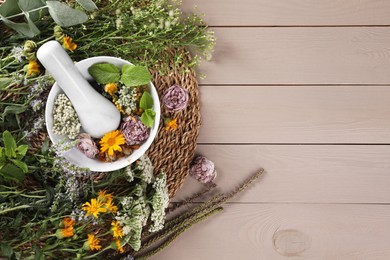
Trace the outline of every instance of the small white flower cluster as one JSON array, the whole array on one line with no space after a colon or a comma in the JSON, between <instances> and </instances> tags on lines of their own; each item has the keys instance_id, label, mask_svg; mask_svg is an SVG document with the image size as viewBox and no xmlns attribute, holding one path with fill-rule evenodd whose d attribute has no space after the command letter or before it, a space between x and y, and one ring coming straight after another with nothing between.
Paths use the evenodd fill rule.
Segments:
<instances>
[{"instance_id":1,"label":"small white flower cluster","mask_svg":"<svg viewBox=\"0 0 390 260\"><path fill-rule=\"evenodd\" d=\"M71 139L75 139L79 133L81 125L78 118L77 114L72 105L70 101L65 94L59 94L56 99L54 103L53 120L53 132L58 135L66 135Z\"/></svg>"},{"instance_id":2,"label":"small white flower cluster","mask_svg":"<svg viewBox=\"0 0 390 260\"><path fill-rule=\"evenodd\" d=\"M124 167L124 173L125 177L128 182L132 182L134 179L134 172L132 170L131 164L129 167L128 165L125 169Z\"/></svg>"},{"instance_id":3,"label":"small white flower cluster","mask_svg":"<svg viewBox=\"0 0 390 260\"><path fill-rule=\"evenodd\" d=\"M15 47L15 45L11 51L11 55L17 60L19 61L17 62L22 62L24 60L23 49L24 48L17 46L19 47Z\"/></svg>"},{"instance_id":4,"label":"small white flower cluster","mask_svg":"<svg viewBox=\"0 0 390 260\"><path fill-rule=\"evenodd\" d=\"M152 180L154 176L153 174L154 170L154 168L150 159L147 155L144 155L140 157L137 163L137 170L141 170L139 172L140 175L138 177L148 184L151 183Z\"/></svg>"},{"instance_id":5,"label":"small white flower cluster","mask_svg":"<svg viewBox=\"0 0 390 260\"><path fill-rule=\"evenodd\" d=\"M149 228L149 232L155 232L160 230L164 227L165 219L165 210L169 204L169 196L167 187L166 182L166 176L164 173L160 173L156 178L153 184L154 193L151 200L152 202L152 212L150 218L152 222L153 222Z\"/></svg>"},{"instance_id":6,"label":"small white flower cluster","mask_svg":"<svg viewBox=\"0 0 390 260\"><path fill-rule=\"evenodd\" d=\"M133 111L137 109L137 89L133 87L129 87L123 86L119 91L119 97L117 101L118 104L123 108L125 113L128 114L132 114Z\"/></svg>"}]
</instances>

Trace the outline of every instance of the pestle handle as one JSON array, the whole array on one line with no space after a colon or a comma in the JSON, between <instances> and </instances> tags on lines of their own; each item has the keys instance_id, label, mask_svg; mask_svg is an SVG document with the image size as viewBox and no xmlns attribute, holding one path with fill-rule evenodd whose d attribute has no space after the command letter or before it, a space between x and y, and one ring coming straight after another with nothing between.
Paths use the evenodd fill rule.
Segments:
<instances>
[{"instance_id":1,"label":"pestle handle","mask_svg":"<svg viewBox=\"0 0 390 260\"><path fill-rule=\"evenodd\" d=\"M121 118L120 113L113 103L108 100L95 90L82 75L76 67L67 53L57 41L49 41L41 46L37 52L37 57L42 64L49 72L53 77L61 88L69 98L77 113L82 127L88 134L95 138L100 138L106 133L114 130L118 128Z\"/></svg>"}]
</instances>

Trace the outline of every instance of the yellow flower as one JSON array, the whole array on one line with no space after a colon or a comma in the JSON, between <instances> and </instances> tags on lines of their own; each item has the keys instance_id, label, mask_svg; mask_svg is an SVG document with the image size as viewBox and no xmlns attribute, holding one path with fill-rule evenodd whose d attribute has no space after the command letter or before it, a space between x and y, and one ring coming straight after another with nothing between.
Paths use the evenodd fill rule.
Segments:
<instances>
[{"instance_id":1,"label":"yellow flower","mask_svg":"<svg viewBox=\"0 0 390 260\"><path fill-rule=\"evenodd\" d=\"M121 244L121 242L118 238L116 241L115 239L115 244L118 252L122 254L123 252L124 254L124 250Z\"/></svg>"},{"instance_id":2,"label":"yellow flower","mask_svg":"<svg viewBox=\"0 0 390 260\"><path fill-rule=\"evenodd\" d=\"M113 199L113 195L109 193L107 193L107 190L100 190L98 193L98 199L101 201L105 202L109 200L112 200Z\"/></svg>"},{"instance_id":3,"label":"yellow flower","mask_svg":"<svg viewBox=\"0 0 390 260\"><path fill-rule=\"evenodd\" d=\"M112 227L111 226L111 230L113 233L113 237L116 238L122 238L124 236L122 227L120 225L118 221L112 221L111 225Z\"/></svg>"},{"instance_id":4,"label":"yellow flower","mask_svg":"<svg viewBox=\"0 0 390 260\"><path fill-rule=\"evenodd\" d=\"M107 209L103 207L105 205L99 200L95 199L91 199L91 202L87 202L82 205L82 209L87 212L87 216L92 215L96 218L98 218L98 214L107 212Z\"/></svg>"},{"instance_id":5,"label":"yellow flower","mask_svg":"<svg viewBox=\"0 0 390 260\"><path fill-rule=\"evenodd\" d=\"M72 52L77 48L77 44L72 41L74 40L70 37L66 35L65 35L63 39L63 46L67 49Z\"/></svg>"},{"instance_id":6,"label":"yellow flower","mask_svg":"<svg viewBox=\"0 0 390 260\"><path fill-rule=\"evenodd\" d=\"M68 237L72 237L74 234L74 230L73 226L68 226L70 227L67 227L63 229L58 229L56 232L56 236L59 240L60 239Z\"/></svg>"},{"instance_id":7,"label":"yellow flower","mask_svg":"<svg viewBox=\"0 0 390 260\"><path fill-rule=\"evenodd\" d=\"M34 60L30 60L28 66L28 76L32 75L34 76L40 74L40 67L38 63Z\"/></svg>"},{"instance_id":8,"label":"yellow flower","mask_svg":"<svg viewBox=\"0 0 390 260\"><path fill-rule=\"evenodd\" d=\"M65 217L63 220L63 222L64 228L71 227L73 227L75 223L75 220L71 219L73 218Z\"/></svg>"},{"instance_id":9,"label":"yellow flower","mask_svg":"<svg viewBox=\"0 0 390 260\"><path fill-rule=\"evenodd\" d=\"M121 152L123 148L119 147L127 142L126 141L122 133L118 130L114 130L104 135L99 142L101 146L100 151L103 153L107 151L108 151L108 155L113 156L115 151L117 151Z\"/></svg>"},{"instance_id":10,"label":"yellow flower","mask_svg":"<svg viewBox=\"0 0 390 260\"><path fill-rule=\"evenodd\" d=\"M117 92L118 92L118 87L116 83L109 83L104 86L104 90L112 96Z\"/></svg>"},{"instance_id":11,"label":"yellow flower","mask_svg":"<svg viewBox=\"0 0 390 260\"><path fill-rule=\"evenodd\" d=\"M88 234L88 240L87 242L90 250L99 250L101 249L100 240L92 234Z\"/></svg>"},{"instance_id":12,"label":"yellow flower","mask_svg":"<svg viewBox=\"0 0 390 260\"><path fill-rule=\"evenodd\" d=\"M105 204L105 208L106 206L107 210L114 214L117 212L118 208L118 207L113 204L112 199L109 199Z\"/></svg>"},{"instance_id":13,"label":"yellow flower","mask_svg":"<svg viewBox=\"0 0 390 260\"><path fill-rule=\"evenodd\" d=\"M166 127L165 128L166 131L168 131L172 129L172 130L176 130L178 126L177 122L177 118L173 119L168 118L164 120L166 122L164 122Z\"/></svg>"}]
</instances>

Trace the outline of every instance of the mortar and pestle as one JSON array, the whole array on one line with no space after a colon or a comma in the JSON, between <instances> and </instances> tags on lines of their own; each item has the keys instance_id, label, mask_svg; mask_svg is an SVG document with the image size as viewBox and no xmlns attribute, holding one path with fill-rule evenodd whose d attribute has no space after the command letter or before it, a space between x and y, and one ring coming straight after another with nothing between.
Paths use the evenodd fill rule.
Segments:
<instances>
[{"instance_id":1,"label":"mortar and pestle","mask_svg":"<svg viewBox=\"0 0 390 260\"><path fill-rule=\"evenodd\" d=\"M92 76L88 72L88 68L94 64L104 62L111 63L119 67L131 63L119 58L107 56L100 56L85 59L75 64L71 59L67 53L57 41L49 41L41 46L37 52L37 58L56 81L49 94L46 106L45 117L46 125L49 136L52 142L56 144L65 138L53 133L53 116L54 102L58 94L65 93L70 100L79 118L81 125L81 132L85 132L95 138L100 138L105 134L111 131L118 129L121 121L121 115L113 103L104 97L91 86L88 81L93 80ZM129 156L113 162L102 162L96 159L91 159L87 157L75 148L68 151L64 156L68 161L78 166L88 168L92 171L113 171L124 167L135 161L144 154L151 144L157 133L160 119L160 105L157 92L152 82L149 82L149 90L154 102L154 111L156 112L154 124L150 130L149 138L136 150Z\"/></svg>"}]
</instances>

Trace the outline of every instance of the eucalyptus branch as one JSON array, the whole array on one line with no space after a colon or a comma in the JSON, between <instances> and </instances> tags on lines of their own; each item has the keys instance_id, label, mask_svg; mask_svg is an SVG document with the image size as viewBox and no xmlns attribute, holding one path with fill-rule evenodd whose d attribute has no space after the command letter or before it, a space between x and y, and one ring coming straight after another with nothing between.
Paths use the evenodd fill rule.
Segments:
<instances>
[{"instance_id":1,"label":"eucalyptus branch","mask_svg":"<svg viewBox=\"0 0 390 260\"><path fill-rule=\"evenodd\" d=\"M3 21L6 19L8 20L9 19L24 15L25 15L25 12L22 12L20 13L6 17L2 18L0 16L0 20ZM27 13L31 13L37 11L47 8L49 7L46 5L38 8L37 8L27 11Z\"/></svg>"}]
</instances>

